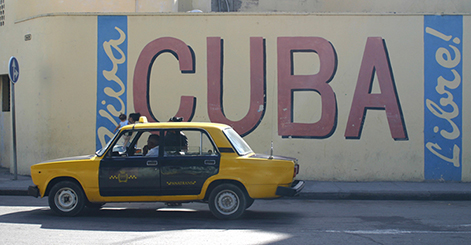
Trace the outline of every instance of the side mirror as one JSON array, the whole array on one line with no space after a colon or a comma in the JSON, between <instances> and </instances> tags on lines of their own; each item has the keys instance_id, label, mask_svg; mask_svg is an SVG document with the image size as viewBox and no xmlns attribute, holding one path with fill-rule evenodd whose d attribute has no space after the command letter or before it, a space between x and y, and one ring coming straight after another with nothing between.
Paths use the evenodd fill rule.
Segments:
<instances>
[{"instance_id":1,"label":"side mirror","mask_svg":"<svg viewBox=\"0 0 471 245\"><path fill-rule=\"evenodd\" d=\"M115 145L112 150L111 155L112 156L127 156L127 152L125 147L120 145Z\"/></svg>"}]
</instances>

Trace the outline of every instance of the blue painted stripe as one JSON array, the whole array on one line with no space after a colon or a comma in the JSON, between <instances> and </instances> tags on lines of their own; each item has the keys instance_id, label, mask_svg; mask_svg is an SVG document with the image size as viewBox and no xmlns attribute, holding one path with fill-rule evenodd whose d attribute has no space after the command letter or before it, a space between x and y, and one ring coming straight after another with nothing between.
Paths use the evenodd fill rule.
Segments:
<instances>
[{"instance_id":1,"label":"blue painted stripe","mask_svg":"<svg viewBox=\"0 0 471 245\"><path fill-rule=\"evenodd\" d=\"M113 131L119 123L118 117L121 113L126 114L127 100L127 73L128 41L127 32L128 34L127 16L98 16L97 23L97 91L96 129L96 150L101 149L110 140L113 135Z\"/></svg>"},{"instance_id":2,"label":"blue painted stripe","mask_svg":"<svg viewBox=\"0 0 471 245\"><path fill-rule=\"evenodd\" d=\"M462 96L462 66L463 20L462 16L435 16L424 16L424 132L424 176L426 180L461 181L462 171Z\"/></svg>"}]
</instances>

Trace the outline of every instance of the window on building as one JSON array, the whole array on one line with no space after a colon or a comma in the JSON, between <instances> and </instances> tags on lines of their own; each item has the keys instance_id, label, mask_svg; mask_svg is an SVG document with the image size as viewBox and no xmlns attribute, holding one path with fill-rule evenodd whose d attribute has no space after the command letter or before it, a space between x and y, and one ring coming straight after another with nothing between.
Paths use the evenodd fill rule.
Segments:
<instances>
[{"instance_id":1,"label":"window on building","mask_svg":"<svg viewBox=\"0 0 471 245\"><path fill-rule=\"evenodd\" d=\"M235 12L240 8L242 1L240 0L212 0L211 3L211 8L213 12Z\"/></svg>"},{"instance_id":2,"label":"window on building","mask_svg":"<svg viewBox=\"0 0 471 245\"><path fill-rule=\"evenodd\" d=\"M5 0L0 0L0 27L5 25Z\"/></svg>"},{"instance_id":3,"label":"window on building","mask_svg":"<svg viewBox=\"0 0 471 245\"><path fill-rule=\"evenodd\" d=\"M1 85L0 90L1 94L2 112L9 112L10 110L10 80L8 76L9 75L0 75L0 81Z\"/></svg>"}]
</instances>

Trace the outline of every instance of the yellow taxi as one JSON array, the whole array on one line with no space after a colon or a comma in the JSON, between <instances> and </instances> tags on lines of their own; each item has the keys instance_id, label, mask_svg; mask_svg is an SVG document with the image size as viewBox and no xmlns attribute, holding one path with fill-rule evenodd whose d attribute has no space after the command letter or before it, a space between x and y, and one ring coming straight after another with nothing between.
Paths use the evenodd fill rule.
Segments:
<instances>
[{"instance_id":1,"label":"yellow taxi","mask_svg":"<svg viewBox=\"0 0 471 245\"><path fill-rule=\"evenodd\" d=\"M165 123L139 123L122 127L103 149L97 151L95 155L66 158L39 163L31 166L31 174L34 185L29 187L29 194L36 197L48 197L50 208L61 216L75 216L82 212L85 207L99 208L106 203L115 202L165 202L169 205L198 201L208 203L212 214L219 219L237 219L251 206L255 199L262 199L296 195L304 188L304 181L294 180L300 169L296 159L292 158L258 154L254 153L241 136L228 125L212 123L174 122Z\"/></svg>"}]
</instances>

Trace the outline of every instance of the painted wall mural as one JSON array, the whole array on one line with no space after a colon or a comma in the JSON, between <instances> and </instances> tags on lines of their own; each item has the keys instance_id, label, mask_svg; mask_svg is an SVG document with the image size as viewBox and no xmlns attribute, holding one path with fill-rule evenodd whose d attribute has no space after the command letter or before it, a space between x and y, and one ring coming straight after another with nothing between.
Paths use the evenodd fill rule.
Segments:
<instances>
[{"instance_id":1,"label":"painted wall mural","mask_svg":"<svg viewBox=\"0 0 471 245\"><path fill-rule=\"evenodd\" d=\"M137 55L136 65L128 64L128 16L98 16L97 101L96 146L101 149L113 135L113 131L119 121L118 117L120 113L128 114L126 110L128 93L127 84L132 85L132 96L133 110L156 122L167 120L157 116L158 107L151 103L150 86L152 73L160 56L171 53L181 74L197 75L196 62L206 62L206 98L188 95L181 96L179 106L175 114L190 122L199 113L197 103L206 103L207 114L204 118L212 122L229 124L242 136L249 136L267 119L277 126L277 136L284 141L299 139L318 141L340 134L343 141L353 142L361 140L368 111L378 111L385 116L387 125L383 130L389 130L387 138L393 142L410 140L401 98L395 76L395 72L388 49L388 39L381 36L369 36L365 38L362 55L358 60L357 77L352 79L354 83L353 98L345 109L345 103L339 103L336 92L337 88L330 83L336 78L340 58L335 43L323 37L313 36L282 36L272 37L252 36L247 40L249 69L239 71L249 74L249 105L246 114L237 120L229 119L223 106L225 101L224 60L230 58L223 55L230 47L224 47L225 40L219 36L204 37L206 49L200 45L197 53L185 38L158 35L146 43ZM462 154L462 64L463 22L461 16L425 16L423 33L424 51L424 170L425 179L461 180ZM297 106L311 106L295 104L295 96L300 92L312 92L320 97L319 118L316 122L296 122L294 112ZM319 60L319 70L310 74L295 74L295 58L298 53L316 54ZM275 108L276 120L265 118L268 98L267 87L267 72L276 73L276 99ZM269 54L276 59L275 71L267 70L267 38L276 48ZM346 115L346 120L339 120L339 111ZM380 90L373 91L374 80ZM132 81L128 81L128 68L131 74Z\"/></svg>"}]
</instances>

